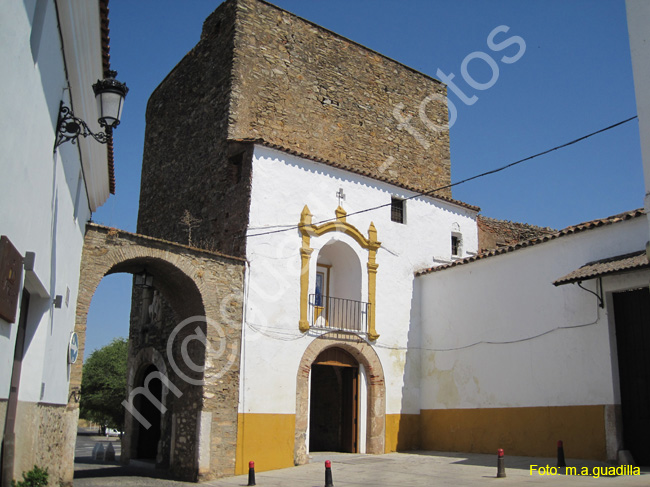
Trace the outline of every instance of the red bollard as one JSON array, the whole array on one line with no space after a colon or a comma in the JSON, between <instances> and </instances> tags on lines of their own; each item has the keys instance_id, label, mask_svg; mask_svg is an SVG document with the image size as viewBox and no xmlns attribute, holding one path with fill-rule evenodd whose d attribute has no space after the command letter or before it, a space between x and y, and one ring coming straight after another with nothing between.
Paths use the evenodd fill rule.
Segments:
<instances>
[{"instance_id":1,"label":"red bollard","mask_svg":"<svg viewBox=\"0 0 650 487\"><path fill-rule=\"evenodd\" d=\"M561 440L557 442L557 467L566 467L566 465L563 447L563 440L562 442Z\"/></svg>"},{"instance_id":2,"label":"red bollard","mask_svg":"<svg viewBox=\"0 0 650 487\"><path fill-rule=\"evenodd\" d=\"M497 471L497 473L496 477L499 478L504 478L506 477L504 461L504 450L502 449L498 449Z\"/></svg>"},{"instance_id":3,"label":"red bollard","mask_svg":"<svg viewBox=\"0 0 650 487\"><path fill-rule=\"evenodd\" d=\"M247 486L254 486L256 485L255 478L254 461L250 461L249 463L249 467L248 482Z\"/></svg>"},{"instance_id":4,"label":"red bollard","mask_svg":"<svg viewBox=\"0 0 650 487\"><path fill-rule=\"evenodd\" d=\"M325 487L333 487L332 473L331 470L331 461L326 459L325 464Z\"/></svg>"}]
</instances>

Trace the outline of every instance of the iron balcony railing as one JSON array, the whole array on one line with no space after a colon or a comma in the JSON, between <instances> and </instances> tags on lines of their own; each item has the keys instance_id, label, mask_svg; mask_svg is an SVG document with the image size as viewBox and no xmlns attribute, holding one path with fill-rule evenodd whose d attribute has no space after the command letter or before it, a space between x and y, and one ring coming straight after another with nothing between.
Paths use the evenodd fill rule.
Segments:
<instances>
[{"instance_id":1,"label":"iron balcony railing","mask_svg":"<svg viewBox=\"0 0 650 487\"><path fill-rule=\"evenodd\" d=\"M309 308L310 326L314 328L321 329L350 331L357 333L367 333L368 316L370 311L369 303L360 301L313 294L309 294Z\"/></svg>"}]
</instances>

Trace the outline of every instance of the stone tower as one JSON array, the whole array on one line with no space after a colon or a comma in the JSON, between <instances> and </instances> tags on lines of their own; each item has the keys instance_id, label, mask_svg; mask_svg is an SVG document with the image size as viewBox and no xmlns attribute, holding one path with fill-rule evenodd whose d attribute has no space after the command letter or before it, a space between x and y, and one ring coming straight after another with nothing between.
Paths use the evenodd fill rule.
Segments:
<instances>
[{"instance_id":1,"label":"stone tower","mask_svg":"<svg viewBox=\"0 0 650 487\"><path fill-rule=\"evenodd\" d=\"M152 95L148 104L137 233L247 259L250 273L257 272L253 290L264 286L266 269L274 270L274 262L261 262L247 256L247 230L254 225L292 226L311 216L302 197L283 199L295 186L334 196L338 188L324 188L334 172L359 184L358 201L381 194L390 206L393 190L423 192L450 184L449 141L445 85L438 81L262 0L226 0L204 23L200 41L165 78ZM166 404L173 415L162 415L159 441L147 451L155 453L157 466L170 465L175 475L194 480L233 474L255 445L264 444L265 431L282 431L284 446L272 449L282 461L268 460L265 468L278 468L294 458L294 438L305 444L301 420L279 429L269 420L260 428L249 426L257 415L238 414L240 346L231 338L233 365L226 379L219 378L215 389L186 385L180 400L167 393ZM134 287L129 365L134 387L148 371L137 358L146 357L159 370L171 370L167 359L153 360L184 317L174 311L162 298L154 280L153 289L143 291ZM237 281L220 283L220 291L233 298L218 305L230 315L249 306L256 311L280 308L268 316L280 316L289 332L303 333L303 311L307 309L308 274L301 272L300 247L307 237L297 235L288 248L286 298L274 303L263 302L253 291L246 295ZM345 227L366 244L357 251L345 243L331 250L333 272L345 272L344 258L363 253L365 273L354 274L354 300L369 306L365 316L374 316L377 240L375 226L366 224L368 240L350 223ZM281 151L290 160L295 158L327 167L303 169L305 174L319 175L311 184L290 184L282 190L275 184L259 192L270 179L278 184L278 171L266 174L259 164L259 148ZM440 216L432 219L447 231L449 214L473 228L476 208L452 201L448 188L421 205ZM384 427L381 418L370 416L368 452L384 452ZM431 227L417 224L417 210L413 211L413 225L395 233L412 242L426 239ZM250 207L263 198L279 222L255 221L256 213ZM377 374L371 396L379 405L372 410L384 417L382 380ZM359 356L369 371L382 369L374 351L367 346ZM398 271L410 279L399 288L409 303L413 271ZM428 245L446 247L447 237L442 230ZM228 328L242 332L241 351L246 347L241 319ZM259 357L278 344L257 341L267 349L251 354ZM282 369L296 386L295 370ZM304 462L303 447L296 448L296 459ZM194 362L200 368L204 363L200 349ZM191 463L195 459L211 458L211 464ZM395 225L387 213L383 228ZM285 355L308 353L293 347ZM203 431L202 424L213 424L212 432ZM339 209L336 217L345 221L345 211ZM297 413L288 410L278 421ZM394 301L396 292L382 291ZM372 324L368 336L377 341ZM407 330L408 323L392 329ZM389 262L385 269L401 267ZM279 246L264 237L268 246ZM249 254L256 244L248 243Z\"/></svg>"},{"instance_id":2,"label":"stone tower","mask_svg":"<svg viewBox=\"0 0 650 487\"><path fill-rule=\"evenodd\" d=\"M201 39L154 91L148 103L138 225L137 232L188 244L188 225L180 222L186 210L197 220L192 227L192 245L244 257L250 195L250 155L240 142L259 141L330 162L338 167L420 191L450 184L449 139L447 130L430 130L433 125L444 127L447 121L446 87L439 81L262 0L227 0L205 20ZM447 188L435 196L450 197L452 192Z\"/></svg>"}]
</instances>

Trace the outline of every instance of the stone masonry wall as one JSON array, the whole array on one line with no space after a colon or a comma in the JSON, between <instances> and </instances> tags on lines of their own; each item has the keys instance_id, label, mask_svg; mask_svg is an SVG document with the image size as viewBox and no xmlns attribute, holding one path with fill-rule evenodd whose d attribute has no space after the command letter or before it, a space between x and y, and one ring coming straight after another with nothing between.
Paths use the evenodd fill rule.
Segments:
<instances>
[{"instance_id":1,"label":"stone masonry wall","mask_svg":"<svg viewBox=\"0 0 650 487\"><path fill-rule=\"evenodd\" d=\"M550 234L557 231L548 227L541 227L523 223L519 223L489 218L479 215L477 220L479 243L479 251L485 251L495 249L505 246L513 245L519 242Z\"/></svg>"},{"instance_id":2,"label":"stone masonry wall","mask_svg":"<svg viewBox=\"0 0 650 487\"><path fill-rule=\"evenodd\" d=\"M227 0L205 20L200 42L189 52L155 90L148 103L138 222L138 233L188 244L187 226L181 222L186 210L197 220L192 231L194 246L244 257L251 182L251 150L232 141L262 139L266 142L425 191L450 183L449 131L432 131L424 121L439 125L447 123L446 88L442 83L261 0ZM449 188L438 195L451 197ZM399 124L411 116L408 126Z\"/></svg>"},{"instance_id":3,"label":"stone masonry wall","mask_svg":"<svg viewBox=\"0 0 650 487\"><path fill-rule=\"evenodd\" d=\"M192 245L237 256L244 256L245 241L250 193L250 161L245 157L238 157L239 147L229 147L226 141L231 86L234 26L234 4L227 2L222 5L205 21L201 40L168 75L154 92L148 103L137 232L188 245L187 226L181 221L186 210L198 221L192 231Z\"/></svg>"},{"instance_id":4,"label":"stone masonry wall","mask_svg":"<svg viewBox=\"0 0 650 487\"><path fill-rule=\"evenodd\" d=\"M162 317L157 316L150 322L148 332L140 328L130 330L131 355L149 351L150 356L140 355L140 365L155 364L183 394L179 397L167 392L167 417L163 417L163 438L158 463L162 466L169 462L170 472L177 477L189 480L201 480L234 474L237 430L237 408L239 396L239 366L244 268L243 260L101 226L88 224L81 264L79 296L77 302L75 330L80 338L79 359L71 368L70 397L65 419L68 424L76 425L79 404L72 399L80 384L85 345L86 319L92 296L104 275L115 272L138 273L144 268L153 276L155 288L172 308L161 307ZM172 342L171 355L166 354L172 323L178 333ZM123 453L132 453L128 421ZM67 444L66 456L73 457L74 445L74 441ZM206 347L197 335L197 326L206 338ZM192 364L185 361L183 353L185 346ZM176 436L170 432L172 423L176 423ZM191 371L194 365L201 367L201 373ZM138 381L129 380L133 386Z\"/></svg>"},{"instance_id":5,"label":"stone masonry wall","mask_svg":"<svg viewBox=\"0 0 650 487\"><path fill-rule=\"evenodd\" d=\"M270 143L328 160L424 190L448 184L450 179L449 131L432 131L422 120L439 125L447 123L446 88L442 83L316 25L260 0L238 0L229 137L234 139L261 138ZM410 125L420 134L424 146L407 129L398 127L405 117L411 117ZM446 189L438 194L451 197L451 189ZM431 95L439 95L427 103L421 103ZM419 113L421 104L425 112L424 118Z\"/></svg>"},{"instance_id":6,"label":"stone masonry wall","mask_svg":"<svg viewBox=\"0 0 650 487\"><path fill-rule=\"evenodd\" d=\"M17 411L14 477L18 480L22 480L22 473L30 470L36 465L42 468L47 468L49 476L49 486L72 486L73 480L74 447L76 439L78 409L60 405L39 404L19 401Z\"/></svg>"}]
</instances>

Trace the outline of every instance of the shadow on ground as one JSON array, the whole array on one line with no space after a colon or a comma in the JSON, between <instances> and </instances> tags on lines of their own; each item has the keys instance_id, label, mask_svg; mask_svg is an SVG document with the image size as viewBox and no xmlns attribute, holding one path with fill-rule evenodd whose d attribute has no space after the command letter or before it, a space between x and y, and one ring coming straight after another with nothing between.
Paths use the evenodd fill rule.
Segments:
<instances>
[{"instance_id":1,"label":"shadow on ground","mask_svg":"<svg viewBox=\"0 0 650 487\"><path fill-rule=\"evenodd\" d=\"M172 479L166 470L121 464L119 461L101 461L93 460L92 457L84 456L86 457L75 457L75 464L74 479L110 477L145 477L157 479Z\"/></svg>"}]
</instances>

